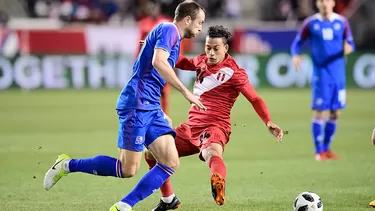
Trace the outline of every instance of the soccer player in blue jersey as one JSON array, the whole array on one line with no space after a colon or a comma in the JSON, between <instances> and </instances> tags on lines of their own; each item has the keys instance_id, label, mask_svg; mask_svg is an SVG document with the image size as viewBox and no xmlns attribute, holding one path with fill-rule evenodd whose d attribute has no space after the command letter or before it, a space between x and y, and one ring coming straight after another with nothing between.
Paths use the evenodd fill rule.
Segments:
<instances>
[{"instance_id":1,"label":"soccer player in blue jersey","mask_svg":"<svg viewBox=\"0 0 375 211\"><path fill-rule=\"evenodd\" d=\"M345 56L353 52L355 48L351 31L347 18L333 12L335 4L335 0L317 0L316 5L320 12L307 18L304 22L291 47L291 53L293 57L293 62L298 71L300 67L301 57L299 56L301 47L304 41L308 39L311 46L311 56L313 63L313 71L311 80L312 90L312 102L311 106L314 111L312 123L312 134L315 145L315 160L339 159L339 157L331 151L330 145L336 131L336 124L340 114L340 110L345 108L346 104L345 75ZM326 111L330 111L327 119L326 117Z\"/></svg>"},{"instance_id":2,"label":"soccer player in blue jersey","mask_svg":"<svg viewBox=\"0 0 375 211\"><path fill-rule=\"evenodd\" d=\"M44 187L48 190L54 186L61 178L69 173L79 172L102 176L108 176L126 178L134 176L138 171L142 157L143 146L147 147L156 158L157 164L146 174L140 180L133 190L108 210L113 211L129 211L137 203L147 197L160 187L174 172L179 167L179 161L174 139L176 134L169 124L167 116L161 110L160 102L161 90L167 82L183 94L186 99L200 109L206 110L204 106L182 83L177 77L172 67L176 64L179 55L180 41L184 38L191 38L197 36L200 32L205 19L205 11L200 5L193 1L184 1L177 6L173 23L161 23L150 32L134 64L132 77L122 91L118 99L116 109L119 117L118 144L120 151L119 159L103 155L99 155L91 158L73 159L64 154L59 156L55 163L47 172L44 179Z\"/></svg>"}]
</instances>

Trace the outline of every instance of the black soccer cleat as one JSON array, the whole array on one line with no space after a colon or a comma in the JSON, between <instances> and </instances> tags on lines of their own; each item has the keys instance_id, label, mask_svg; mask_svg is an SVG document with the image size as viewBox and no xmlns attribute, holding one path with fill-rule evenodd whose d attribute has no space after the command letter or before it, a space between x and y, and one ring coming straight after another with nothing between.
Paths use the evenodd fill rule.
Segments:
<instances>
[{"instance_id":1,"label":"black soccer cleat","mask_svg":"<svg viewBox=\"0 0 375 211\"><path fill-rule=\"evenodd\" d=\"M171 203L165 203L164 201L160 200L160 201L156 208L152 209L152 211L161 211L174 210L179 208L181 204L181 201L175 196L172 201Z\"/></svg>"}]
</instances>

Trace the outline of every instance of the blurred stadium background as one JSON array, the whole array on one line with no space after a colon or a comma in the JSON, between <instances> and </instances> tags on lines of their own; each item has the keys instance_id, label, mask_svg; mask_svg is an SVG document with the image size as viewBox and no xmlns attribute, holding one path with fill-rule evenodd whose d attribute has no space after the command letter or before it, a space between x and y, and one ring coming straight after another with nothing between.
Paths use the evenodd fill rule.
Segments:
<instances>
[{"instance_id":1,"label":"blurred stadium background","mask_svg":"<svg viewBox=\"0 0 375 211\"><path fill-rule=\"evenodd\" d=\"M117 118L114 109L118 93L131 75L132 65L139 46L138 41L149 25L145 20L154 15L161 19L170 19L179 0L0 0L0 207L0 211L21 210L106 210L129 190L147 169L145 162L137 177L126 181L110 178L106 179L82 175L71 175L49 192L44 191L42 184L44 174L59 153L65 152L74 157L91 156L101 153L116 156ZM183 42L183 53L191 57L202 53L205 31L211 25L221 24L229 28L234 36L230 43L231 53L247 71L250 80L267 102L275 122L290 131L283 144L276 145L247 101L240 97L232 112L233 134L225 156L228 169L228 205L218 209L211 199L207 167L195 157L182 159L182 166L173 179L177 193L183 201L182 210L226 210L231 211L260 210L291 210L294 197L300 192L308 190L317 192L323 198L325 210L334 211L368 210L368 202L375 198L373 154L369 139L375 122L375 11L375 0L337 0L336 11L349 19L357 48L355 53L347 57L348 106L339 121L338 132L333 145L342 160L320 163L313 160L313 147L310 135L310 102L309 77L311 70L311 61L307 52L301 71L295 72L291 64L289 48L303 19L317 11L312 0L198 0L207 10L208 17L200 37ZM178 93L172 91L170 111L175 125L185 120L189 106ZM150 210L158 201L158 193L137 206L135 210ZM184 84L191 87L194 73L176 70Z\"/></svg>"}]
</instances>

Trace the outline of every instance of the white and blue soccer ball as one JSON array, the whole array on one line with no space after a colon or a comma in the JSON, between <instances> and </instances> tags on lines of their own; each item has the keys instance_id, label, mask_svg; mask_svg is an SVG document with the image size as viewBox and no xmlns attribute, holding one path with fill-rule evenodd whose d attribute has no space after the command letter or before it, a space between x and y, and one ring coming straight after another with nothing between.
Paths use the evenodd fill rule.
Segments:
<instances>
[{"instance_id":1,"label":"white and blue soccer ball","mask_svg":"<svg viewBox=\"0 0 375 211\"><path fill-rule=\"evenodd\" d=\"M316 193L310 192L302 192L296 197L294 201L293 206L294 211L323 211L323 203L320 197Z\"/></svg>"}]
</instances>

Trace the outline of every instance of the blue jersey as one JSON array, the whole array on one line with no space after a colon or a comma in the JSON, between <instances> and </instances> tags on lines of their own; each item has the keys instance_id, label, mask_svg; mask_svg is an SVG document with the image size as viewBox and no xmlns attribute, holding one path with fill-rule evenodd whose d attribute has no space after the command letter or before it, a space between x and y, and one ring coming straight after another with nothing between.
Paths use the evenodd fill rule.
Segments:
<instances>
[{"instance_id":1,"label":"blue jersey","mask_svg":"<svg viewBox=\"0 0 375 211\"><path fill-rule=\"evenodd\" d=\"M180 43L182 39L176 27L173 23L161 23L151 31L147 37L143 46L133 66L133 71L132 76L121 92L118 98L116 108L118 110L130 109L151 110L160 109L160 102L161 92L166 82L152 65L152 60L155 48L160 48L166 50L170 55L167 61L174 67L178 58L180 49Z\"/></svg>"},{"instance_id":2,"label":"blue jersey","mask_svg":"<svg viewBox=\"0 0 375 211\"><path fill-rule=\"evenodd\" d=\"M308 39L311 47L311 56L313 63L313 67L312 84L328 84L332 83L337 84L345 84L345 68L344 45L344 41L346 41L355 49L351 30L347 19L339 14L334 13L330 19L323 19L320 14L316 14L306 19L303 24L291 47L291 54L294 56L299 54L303 42Z\"/></svg>"}]
</instances>

